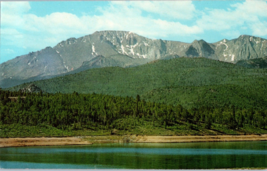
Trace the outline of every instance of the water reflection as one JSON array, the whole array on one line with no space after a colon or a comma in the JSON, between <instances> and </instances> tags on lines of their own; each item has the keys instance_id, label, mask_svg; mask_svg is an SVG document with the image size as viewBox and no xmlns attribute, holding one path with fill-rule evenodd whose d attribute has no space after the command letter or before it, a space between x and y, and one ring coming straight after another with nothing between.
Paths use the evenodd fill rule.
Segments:
<instances>
[{"instance_id":1,"label":"water reflection","mask_svg":"<svg viewBox=\"0 0 267 171\"><path fill-rule=\"evenodd\" d=\"M117 168L140 169L198 169L221 168L237 168L260 167L267 167L267 161L266 157L267 153L267 149L266 142L218 142L214 143L159 143L155 144L151 143L135 144L96 144L88 146L70 146L48 147L29 147L7 148L0 148L0 168L72 168L78 169L81 168Z\"/></svg>"}]
</instances>

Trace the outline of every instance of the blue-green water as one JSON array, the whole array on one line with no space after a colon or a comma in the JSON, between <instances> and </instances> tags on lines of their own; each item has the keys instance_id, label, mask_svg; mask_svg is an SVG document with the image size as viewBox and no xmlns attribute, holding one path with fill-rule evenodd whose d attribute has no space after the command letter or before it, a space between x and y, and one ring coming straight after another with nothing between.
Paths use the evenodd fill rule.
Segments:
<instances>
[{"instance_id":1,"label":"blue-green water","mask_svg":"<svg viewBox=\"0 0 267 171\"><path fill-rule=\"evenodd\" d=\"M210 142L206 143L155 143L125 144L99 144L83 146L30 147L4 148L0 148L0 168L17 168L21 169L26 168L32 168L39 169L43 168L52 169L62 169L66 168L75 169L90 169L94 168L103 169L111 168L132 169L198 169L221 168L245 168L262 167L267 168L267 141L262 141L260 142L218 142L214 143Z\"/></svg>"}]
</instances>

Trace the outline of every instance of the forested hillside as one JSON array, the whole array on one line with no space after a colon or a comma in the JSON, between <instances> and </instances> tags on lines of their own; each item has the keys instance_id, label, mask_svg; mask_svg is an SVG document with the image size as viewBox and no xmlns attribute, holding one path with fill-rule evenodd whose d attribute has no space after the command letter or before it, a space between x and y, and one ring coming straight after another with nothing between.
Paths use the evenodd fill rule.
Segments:
<instances>
[{"instance_id":1,"label":"forested hillside","mask_svg":"<svg viewBox=\"0 0 267 171\"><path fill-rule=\"evenodd\" d=\"M146 102L137 95L136 98L128 97L119 97L107 95L95 94L79 94L76 92L69 94L63 94L59 93L53 94L12 92L0 90L0 137L52 136L96 135L126 134L157 135L195 135L218 134L238 134L267 133L266 126L266 122L267 110L260 110L257 108L241 108L234 106L225 106L220 108L210 107L195 108L188 110L179 105L169 105L162 103ZM9 97L18 97L17 101L11 101Z\"/></svg>"},{"instance_id":2,"label":"forested hillside","mask_svg":"<svg viewBox=\"0 0 267 171\"><path fill-rule=\"evenodd\" d=\"M267 68L267 56L265 57L260 58L245 60L241 60L236 63L236 65L243 66L249 68Z\"/></svg>"},{"instance_id":3,"label":"forested hillside","mask_svg":"<svg viewBox=\"0 0 267 171\"><path fill-rule=\"evenodd\" d=\"M143 99L150 102L155 102L164 103L172 105L181 105L187 109L205 107L222 107L231 105L242 108L250 108L267 109L267 88L266 84L267 80L267 70L258 68L256 69L250 69L232 64L204 58L175 58L167 60L160 60L140 66L129 68L112 67L92 69L70 75L34 82L35 85L45 92L52 93L72 93L75 91L81 94L92 93L111 95L126 97L136 97L137 94ZM8 89L10 90L18 90L26 87L33 83L28 83Z\"/></svg>"}]
</instances>

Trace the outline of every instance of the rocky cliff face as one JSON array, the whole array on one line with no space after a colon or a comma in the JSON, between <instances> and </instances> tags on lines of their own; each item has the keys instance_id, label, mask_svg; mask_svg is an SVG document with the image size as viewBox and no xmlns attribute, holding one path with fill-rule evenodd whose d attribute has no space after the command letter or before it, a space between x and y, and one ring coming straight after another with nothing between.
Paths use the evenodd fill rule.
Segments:
<instances>
[{"instance_id":1,"label":"rocky cliff face","mask_svg":"<svg viewBox=\"0 0 267 171\"><path fill-rule=\"evenodd\" d=\"M239 38L235 39L229 41L225 39L216 43L215 44L214 42L216 55L217 55L219 60L229 62L235 63L240 60L245 60L259 58L263 57L267 55L267 40L262 38L245 35L241 35Z\"/></svg>"},{"instance_id":2,"label":"rocky cliff face","mask_svg":"<svg viewBox=\"0 0 267 171\"><path fill-rule=\"evenodd\" d=\"M10 87L24 82L49 78L59 75L59 74L70 73L75 70L80 71L91 68L113 66L119 66L124 67L135 66L159 59L167 59L171 57L202 57L235 63L240 60L260 58L267 55L267 40L256 37L243 35L236 39L230 40L225 39L215 43L208 43L203 40L196 40L191 43L186 43L175 41L155 40L140 36L132 32L122 31L100 31L77 39L73 38L68 39L59 43L54 48L48 47L40 51L30 53L26 55L20 56L12 60L6 62L0 65L0 87Z\"/></svg>"}]
</instances>

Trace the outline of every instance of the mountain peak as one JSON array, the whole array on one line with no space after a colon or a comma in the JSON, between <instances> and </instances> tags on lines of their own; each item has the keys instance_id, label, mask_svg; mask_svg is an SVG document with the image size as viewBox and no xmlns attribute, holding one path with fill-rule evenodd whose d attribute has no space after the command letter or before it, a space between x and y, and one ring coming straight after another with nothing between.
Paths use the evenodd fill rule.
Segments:
<instances>
[{"instance_id":1,"label":"mountain peak","mask_svg":"<svg viewBox=\"0 0 267 171\"><path fill-rule=\"evenodd\" d=\"M238 38L251 37L250 35L240 35Z\"/></svg>"},{"instance_id":2,"label":"mountain peak","mask_svg":"<svg viewBox=\"0 0 267 171\"><path fill-rule=\"evenodd\" d=\"M246 39L257 38L255 36L247 35L241 35L237 38L240 39Z\"/></svg>"},{"instance_id":3,"label":"mountain peak","mask_svg":"<svg viewBox=\"0 0 267 171\"><path fill-rule=\"evenodd\" d=\"M121 38L130 39L136 37L142 37L135 33L130 31L122 31L108 30L105 30L101 31L97 31L90 35L89 36L93 37L97 37L102 40L105 39L111 41L111 44L114 38L116 42L116 39L123 39Z\"/></svg>"},{"instance_id":4,"label":"mountain peak","mask_svg":"<svg viewBox=\"0 0 267 171\"><path fill-rule=\"evenodd\" d=\"M257 44L261 43L262 42L266 42L266 39L265 39L258 37L250 35L242 35L240 36L236 39L235 40L243 41L241 40L245 41L244 40L248 42L253 42Z\"/></svg>"},{"instance_id":5,"label":"mountain peak","mask_svg":"<svg viewBox=\"0 0 267 171\"><path fill-rule=\"evenodd\" d=\"M108 34L106 33L113 34L136 34L134 32L128 31L124 31L110 30L104 30L100 31L97 31L92 34Z\"/></svg>"},{"instance_id":6,"label":"mountain peak","mask_svg":"<svg viewBox=\"0 0 267 171\"><path fill-rule=\"evenodd\" d=\"M242 59L250 59L259 58L267 55L267 40L258 37L246 35L242 35L238 38L233 40L228 40L224 39L215 43L207 43L204 39L195 40L191 43L186 43L175 41L169 41L158 39L150 39L139 35L133 32L129 31L104 30L102 31L97 31L92 34L77 38L70 38L60 42L53 48L49 47L39 51L30 53L19 57L0 65L0 86L7 85L7 81L13 81L15 84L14 78L20 79L23 83L25 79L34 80L53 77L59 74L66 73L74 71L87 63L90 68L96 67L117 66L131 66L143 64L154 60L170 58L177 56L194 57L204 57L234 63ZM8 86L12 86L11 82Z\"/></svg>"},{"instance_id":7,"label":"mountain peak","mask_svg":"<svg viewBox=\"0 0 267 171\"><path fill-rule=\"evenodd\" d=\"M192 43L192 44L197 43L198 43L198 40L195 39Z\"/></svg>"},{"instance_id":8,"label":"mountain peak","mask_svg":"<svg viewBox=\"0 0 267 171\"><path fill-rule=\"evenodd\" d=\"M192 45L199 45L208 44L205 40L201 39L199 40L194 40L192 43Z\"/></svg>"}]
</instances>

